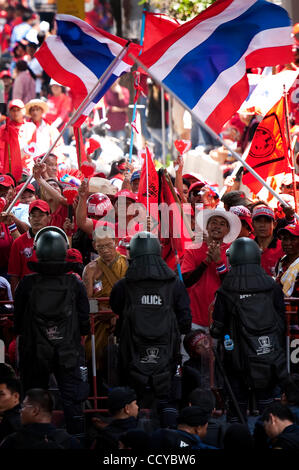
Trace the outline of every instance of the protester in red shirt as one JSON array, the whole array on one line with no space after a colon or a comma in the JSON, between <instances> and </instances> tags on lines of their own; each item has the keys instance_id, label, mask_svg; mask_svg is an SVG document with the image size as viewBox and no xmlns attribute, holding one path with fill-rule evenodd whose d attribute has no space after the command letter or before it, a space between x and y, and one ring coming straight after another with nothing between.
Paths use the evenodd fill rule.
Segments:
<instances>
[{"instance_id":1,"label":"protester in red shirt","mask_svg":"<svg viewBox=\"0 0 299 470\"><path fill-rule=\"evenodd\" d=\"M53 178L48 178L46 181L42 176L42 172L44 171L45 165L38 162L34 164L33 174L36 181L39 185L41 189L42 197L49 205L51 212L50 225L57 226L64 230L64 225L68 216L68 206L67 199L63 195L63 191L62 186L57 180ZM75 228L73 227L68 227L69 231ZM72 223L74 221L68 220Z\"/></svg>"},{"instance_id":2,"label":"protester in red shirt","mask_svg":"<svg viewBox=\"0 0 299 470\"><path fill-rule=\"evenodd\" d=\"M273 234L276 225L274 211L269 207L265 205L259 205L254 208L252 214L252 224L254 229L255 239L256 242L259 246L262 252L261 259L261 265L269 276L275 276L275 267L279 259L283 256L283 252L280 239L279 241Z\"/></svg>"},{"instance_id":3,"label":"protester in red shirt","mask_svg":"<svg viewBox=\"0 0 299 470\"><path fill-rule=\"evenodd\" d=\"M16 226L10 226L12 225L7 223L7 217L4 212L6 207L10 204L13 199L15 195L15 187L13 179L8 175L0 174L0 197L4 199L6 203L0 216L0 276L7 276L8 263L10 251L14 238L14 232L16 232Z\"/></svg>"},{"instance_id":4,"label":"protester in red shirt","mask_svg":"<svg viewBox=\"0 0 299 470\"><path fill-rule=\"evenodd\" d=\"M48 110L45 116L45 120L50 124L55 127L60 131L68 119L70 113L72 108L72 102L70 97L64 93L64 88L59 84L55 80L51 79L50 83L51 93L48 97L47 106L48 104Z\"/></svg>"},{"instance_id":5,"label":"protester in red shirt","mask_svg":"<svg viewBox=\"0 0 299 470\"><path fill-rule=\"evenodd\" d=\"M254 230L252 224L252 220L251 213L249 209L242 205L238 205L236 206L232 206L229 210L238 216L241 222L242 226L239 236L236 238L246 237L250 238L254 238L253 233Z\"/></svg>"},{"instance_id":6,"label":"protester in red shirt","mask_svg":"<svg viewBox=\"0 0 299 470\"><path fill-rule=\"evenodd\" d=\"M27 261L37 261L36 255L33 249L34 236L40 229L50 225L50 208L46 201L38 199L29 204L29 219L31 227L28 231L16 239L13 244L10 251L8 273L11 277L11 286L13 295L20 279L32 272L27 265Z\"/></svg>"},{"instance_id":7,"label":"protester in red shirt","mask_svg":"<svg viewBox=\"0 0 299 470\"><path fill-rule=\"evenodd\" d=\"M125 87L119 85L118 81L117 79L104 96L104 100L106 108L108 123L110 127L108 134L116 138L120 139L125 137L125 125L128 121L127 109L128 109L130 95L129 90Z\"/></svg>"},{"instance_id":8,"label":"protester in red shirt","mask_svg":"<svg viewBox=\"0 0 299 470\"><path fill-rule=\"evenodd\" d=\"M185 285L188 289L189 294L193 325L194 329L198 326L206 327L210 326L209 308L215 297L215 293L221 284L221 275L227 272L227 268L226 251L232 241L236 239L241 229L241 223L238 217L234 214L223 209L214 209L210 210L203 210L197 216L197 222L201 230L207 234L207 241L199 245L195 245L193 249L186 249L181 268Z\"/></svg>"}]
</instances>

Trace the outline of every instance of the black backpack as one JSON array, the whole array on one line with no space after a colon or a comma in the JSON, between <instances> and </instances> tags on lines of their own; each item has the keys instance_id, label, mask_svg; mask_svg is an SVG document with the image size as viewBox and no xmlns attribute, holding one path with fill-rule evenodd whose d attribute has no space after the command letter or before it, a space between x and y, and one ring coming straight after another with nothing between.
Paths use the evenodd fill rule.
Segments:
<instances>
[{"instance_id":1,"label":"black backpack","mask_svg":"<svg viewBox=\"0 0 299 470\"><path fill-rule=\"evenodd\" d=\"M258 389L265 388L274 384L283 379L286 374L286 363L284 327L273 304L273 290L269 291L253 293L251 294L229 293L229 298L233 305L230 317L230 324L229 331L224 331L224 334L229 333L234 342L234 349L226 352L232 363L232 367L234 371L239 373L247 378L248 385ZM222 290L221 293L228 294Z\"/></svg>"},{"instance_id":2,"label":"black backpack","mask_svg":"<svg viewBox=\"0 0 299 470\"><path fill-rule=\"evenodd\" d=\"M120 369L131 386L139 390L149 385L157 396L166 394L170 392L172 378L179 360L180 336L176 317L173 307L173 302L175 281L173 280L163 282L159 281L149 281L131 282L126 279L127 289L127 300L123 315L123 320L120 337L119 355L120 361Z\"/></svg>"},{"instance_id":3,"label":"black backpack","mask_svg":"<svg viewBox=\"0 0 299 470\"><path fill-rule=\"evenodd\" d=\"M30 293L28 305L27 309L28 321L26 321L27 327L31 332L25 331L24 339L29 347L34 347L39 362L43 362L44 366L49 368L49 366L54 357L58 357L60 366L67 368L72 368L77 365L80 351L78 347L80 343L80 334L78 316L75 303L75 280L73 275L67 274L55 276L43 276L36 273L34 285ZM26 341L26 333L30 334L30 341Z\"/></svg>"}]
</instances>

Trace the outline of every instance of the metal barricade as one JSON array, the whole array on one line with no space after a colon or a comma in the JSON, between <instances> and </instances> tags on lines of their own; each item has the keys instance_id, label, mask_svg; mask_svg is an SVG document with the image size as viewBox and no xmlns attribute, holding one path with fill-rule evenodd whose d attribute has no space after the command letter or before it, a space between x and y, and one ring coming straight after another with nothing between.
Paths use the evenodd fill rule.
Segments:
<instances>
[{"instance_id":1,"label":"metal barricade","mask_svg":"<svg viewBox=\"0 0 299 470\"><path fill-rule=\"evenodd\" d=\"M291 349L294 347L299 346L299 298L292 297L286 298L285 296L286 323L286 343L287 365L287 369L290 374L291 371L292 359ZM298 360L299 363L299 357Z\"/></svg>"}]
</instances>

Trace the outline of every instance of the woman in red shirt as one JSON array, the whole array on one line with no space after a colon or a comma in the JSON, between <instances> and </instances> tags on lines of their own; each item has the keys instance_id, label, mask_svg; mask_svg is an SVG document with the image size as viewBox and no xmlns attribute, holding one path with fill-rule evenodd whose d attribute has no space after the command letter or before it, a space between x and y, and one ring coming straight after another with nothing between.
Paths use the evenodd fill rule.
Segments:
<instances>
[{"instance_id":1,"label":"woman in red shirt","mask_svg":"<svg viewBox=\"0 0 299 470\"><path fill-rule=\"evenodd\" d=\"M55 127L60 131L63 127L68 118L72 108L72 104L71 99L64 91L64 87L51 79L50 83L51 93L48 97L47 106L48 104L48 111L45 116L47 122Z\"/></svg>"}]
</instances>

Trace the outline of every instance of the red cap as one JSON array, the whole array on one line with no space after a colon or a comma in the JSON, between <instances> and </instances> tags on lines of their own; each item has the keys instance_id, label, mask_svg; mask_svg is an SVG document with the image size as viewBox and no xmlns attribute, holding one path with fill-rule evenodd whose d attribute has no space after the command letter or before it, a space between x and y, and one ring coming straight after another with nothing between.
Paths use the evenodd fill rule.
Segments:
<instances>
[{"instance_id":1,"label":"red cap","mask_svg":"<svg viewBox=\"0 0 299 470\"><path fill-rule=\"evenodd\" d=\"M197 189L199 190L200 189L204 186L205 186L205 183L201 181L198 181L196 182L191 185L190 186L188 190L188 192L189 194L192 190Z\"/></svg>"},{"instance_id":2,"label":"red cap","mask_svg":"<svg viewBox=\"0 0 299 470\"><path fill-rule=\"evenodd\" d=\"M10 100L8 108L11 109L12 107L16 107L20 109L23 109L24 108L24 104L22 100L18 99L15 99L11 101Z\"/></svg>"},{"instance_id":3,"label":"red cap","mask_svg":"<svg viewBox=\"0 0 299 470\"><path fill-rule=\"evenodd\" d=\"M279 239L283 231L287 231L293 235L298 237L299 235L299 224L290 224L282 228L281 228L278 232Z\"/></svg>"},{"instance_id":4,"label":"red cap","mask_svg":"<svg viewBox=\"0 0 299 470\"><path fill-rule=\"evenodd\" d=\"M83 264L83 260L82 255L79 250L72 248L67 250L66 258L66 262L80 263Z\"/></svg>"},{"instance_id":5,"label":"red cap","mask_svg":"<svg viewBox=\"0 0 299 470\"><path fill-rule=\"evenodd\" d=\"M2 70L0 73L0 79L5 78L3 77L7 77L6 76L11 78L11 74L9 70Z\"/></svg>"},{"instance_id":6,"label":"red cap","mask_svg":"<svg viewBox=\"0 0 299 470\"><path fill-rule=\"evenodd\" d=\"M1 174L0 177L0 185L3 186L8 187L12 186L15 187L15 183L14 181L9 175Z\"/></svg>"},{"instance_id":7,"label":"red cap","mask_svg":"<svg viewBox=\"0 0 299 470\"><path fill-rule=\"evenodd\" d=\"M50 208L47 202L40 199L38 199L30 203L29 208L29 215L32 211L32 210L36 208L42 211L43 212L51 214L50 213Z\"/></svg>"},{"instance_id":8,"label":"red cap","mask_svg":"<svg viewBox=\"0 0 299 470\"><path fill-rule=\"evenodd\" d=\"M34 186L30 183L29 183L24 191L28 190L35 193L36 190ZM25 183L22 183L20 184L16 187L17 194L19 192L22 187L23 187Z\"/></svg>"},{"instance_id":9,"label":"red cap","mask_svg":"<svg viewBox=\"0 0 299 470\"><path fill-rule=\"evenodd\" d=\"M138 197L138 195L137 194L125 189L117 192L114 196L115 198L122 197L126 197L134 201L137 201Z\"/></svg>"}]
</instances>

